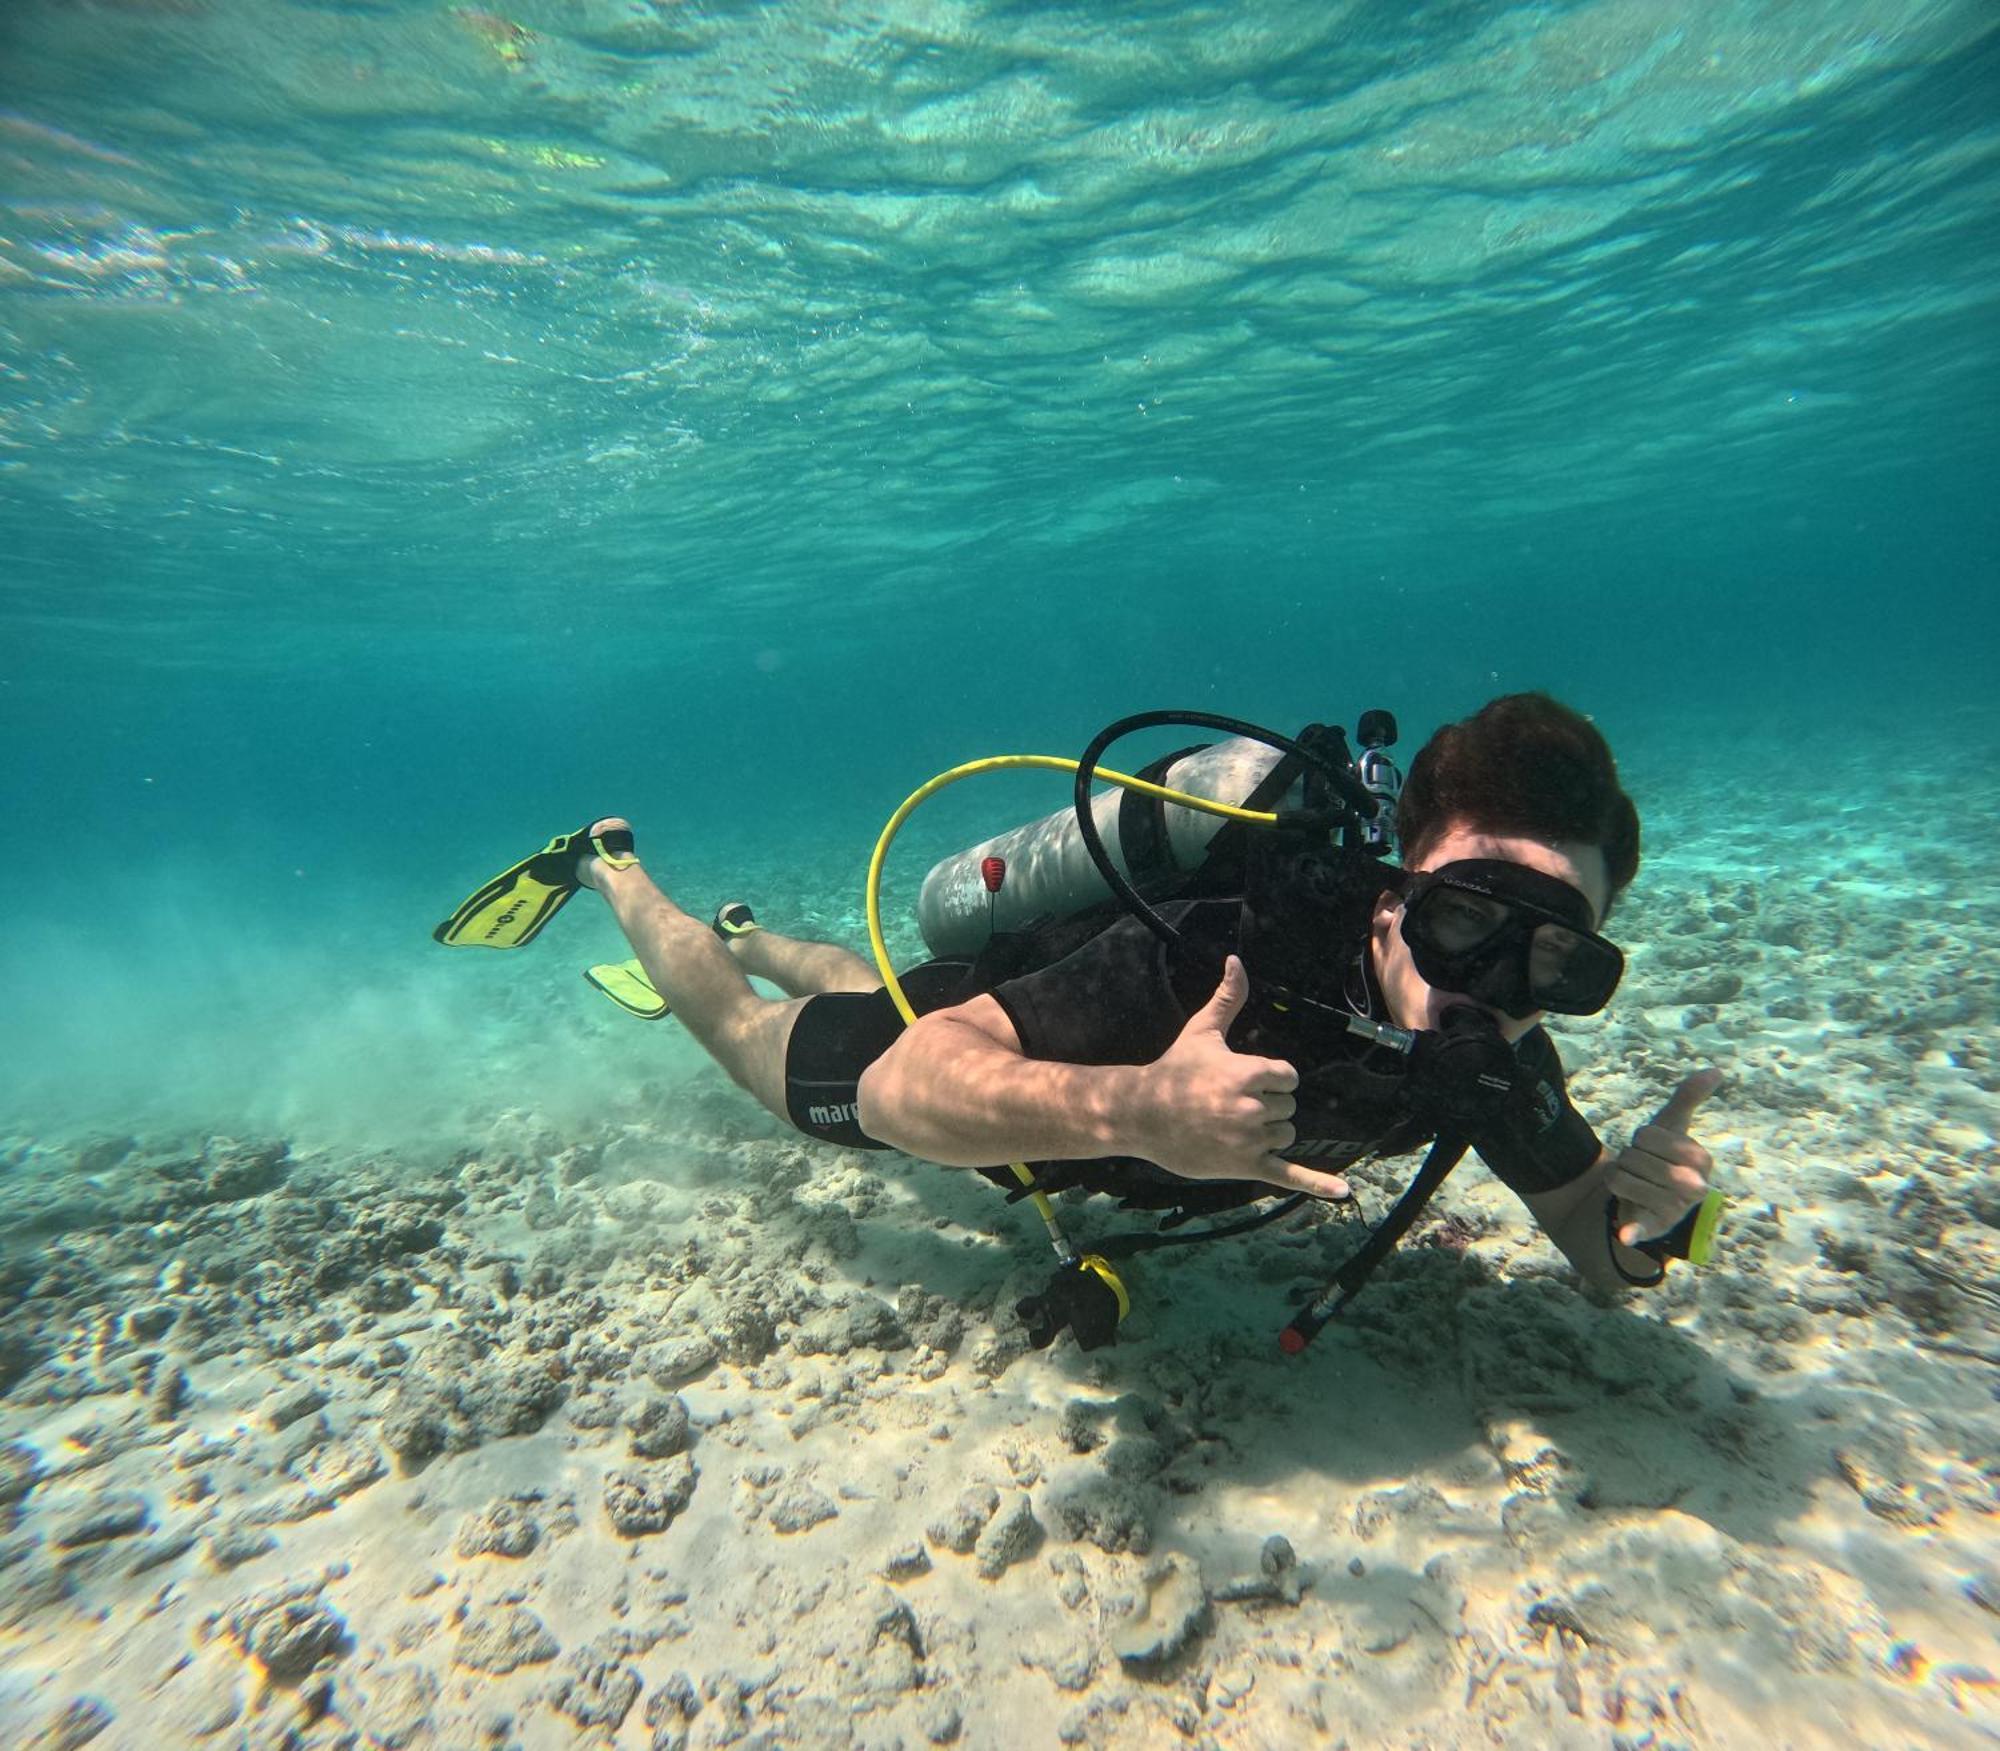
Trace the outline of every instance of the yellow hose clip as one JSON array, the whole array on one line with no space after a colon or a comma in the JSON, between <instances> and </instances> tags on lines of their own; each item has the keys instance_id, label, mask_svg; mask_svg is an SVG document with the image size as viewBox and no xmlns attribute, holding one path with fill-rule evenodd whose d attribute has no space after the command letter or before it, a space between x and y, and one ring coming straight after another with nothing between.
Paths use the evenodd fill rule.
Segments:
<instances>
[{"instance_id":1,"label":"yellow hose clip","mask_svg":"<svg viewBox=\"0 0 2000 1751\"><path fill-rule=\"evenodd\" d=\"M1687 1261L1691 1266L1699 1267L1709 1262L1715 1251L1719 1226L1727 1203L1725 1193L1712 1188L1704 1198L1688 1241Z\"/></svg>"},{"instance_id":2,"label":"yellow hose clip","mask_svg":"<svg viewBox=\"0 0 2000 1751\"><path fill-rule=\"evenodd\" d=\"M1079 1267L1088 1270L1108 1286L1116 1298L1118 1323L1122 1323L1130 1311L1130 1296L1125 1284L1113 1265L1102 1256L1094 1253L1082 1255L1078 1261Z\"/></svg>"}]
</instances>

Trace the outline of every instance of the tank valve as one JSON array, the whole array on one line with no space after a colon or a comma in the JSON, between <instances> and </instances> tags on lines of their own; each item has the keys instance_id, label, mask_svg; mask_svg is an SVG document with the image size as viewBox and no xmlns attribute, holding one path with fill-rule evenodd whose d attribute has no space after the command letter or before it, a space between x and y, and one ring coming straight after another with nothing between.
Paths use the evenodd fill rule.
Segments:
<instances>
[{"instance_id":1,"label":"tank valve","mask_svg":"<svg viewBox=\"0 0 2000 1751\"><path fill-rule=\"evenodd\" d=\"M1392 713L1376 707L1361 714L1355 735L1363 750L1355 764L1356 774L1364 788L1378 800L1377 814L1362 824L1362 837L1369 848L1393 849L1396 811L1404 775L1385 751L1398 740L1398 726Z\"/></svg>"}]
</instances>

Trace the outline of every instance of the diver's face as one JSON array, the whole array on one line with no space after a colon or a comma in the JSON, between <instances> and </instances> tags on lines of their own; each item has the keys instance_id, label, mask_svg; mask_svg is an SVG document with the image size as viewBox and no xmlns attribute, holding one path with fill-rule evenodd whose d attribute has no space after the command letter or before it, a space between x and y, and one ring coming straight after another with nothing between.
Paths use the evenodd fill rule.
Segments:
<instances>
[{"instance_id":1,"label":"diver's face","mask_svg":"<svg viewBox=\"0 0 2000 1751\"><path fill-rule=\"evenodd\" d=\"M1532 1030L1542 1019L1540 1011L1519 1019L1458 993L1434 988L1419 975L1400 929L1403 907L1399 897L1385 892L1374 915L1372 935L1373 963L1394 1023L1411 1030L1440 1028L1445 1010L1468 1002L1490 1015L1510 1044ZM1411 869L1421 871L1472 859L1501 859L1525 865L1579 889L1589 901L1593 925L1602 918L1610 896L1601 846L1572 843L1548 843L1528 838L1488 833L1454 822Z\"/></svg>"}]
</instances>

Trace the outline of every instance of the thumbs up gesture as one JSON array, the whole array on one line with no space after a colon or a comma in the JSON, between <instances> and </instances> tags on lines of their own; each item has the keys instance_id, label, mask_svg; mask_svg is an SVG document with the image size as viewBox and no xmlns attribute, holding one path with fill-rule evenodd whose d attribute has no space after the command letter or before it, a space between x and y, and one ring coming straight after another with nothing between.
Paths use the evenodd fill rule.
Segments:
<instances>
[{"instance_id":1,"label":"thumbs up gesture","mask_svg":"<svg viewBox=\"0 0 2000 1751\"><path fill-rule=\"evenodd\" d=\"M1707 1196L1714 1159L1687 1131L1697 1108L1721 1087L1723 1072L1709 1067L1686 1078L1652 1120L1638 1129L1629 1145L1616 1157L1604 1185L1619 1200L1617 1239L1629 1247L1666 1233Z\"/></svg>"},{"instance_id":2,"label":"thumbs up gesture","mask_svg":"<svg viewBox=\"0 0 2000 1751\"><path fill-rule=\"evenodd\" d=\"M1172 1048L1142 1071L1139 1132L1133 1152L1173 1173L1193 1180L1252 1180L1325 1198L1344 1198L1349 1191L1345 1179L1285 1161L1280 1153L1295 1141L1293 1122L1298 1073L1289 1062L1237 1052L1227 1044L1226 1034L1247 998L1250 984L1240 959L1231 955L1213 997L1188 1020Z\"/></svg>"}]
</instances>

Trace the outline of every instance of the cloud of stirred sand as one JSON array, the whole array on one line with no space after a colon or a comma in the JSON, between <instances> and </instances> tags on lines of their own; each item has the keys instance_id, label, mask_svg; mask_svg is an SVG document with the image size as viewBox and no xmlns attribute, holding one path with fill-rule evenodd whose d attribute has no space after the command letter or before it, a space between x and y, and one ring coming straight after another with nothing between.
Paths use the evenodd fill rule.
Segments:
<instances>
[{"instance_id":1,"label":"cloud of stirred sand","mask_svg":"<svg viewBox=\"0 0 2000 1751\"><path fill-rule=\"evenodd\" d=\"M444 950L428 940L435 895L387 893L297 915L228 909L210 881L168 880L136 884L123 901L102 897L115 931L34 914L18 918L0 956L0 1135L56 1143L103 1132L285 1135L298 1147L442 1147L479 1132L497 1110L528 1107L557 1125L627 1103L637 1092L689 1074L702 1060L678 1026L626 1019L590 993L579 975L589 961L628 954L604 920L577 908L554 933L515 955Z\"/></svg>"}]
</instances>

